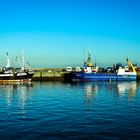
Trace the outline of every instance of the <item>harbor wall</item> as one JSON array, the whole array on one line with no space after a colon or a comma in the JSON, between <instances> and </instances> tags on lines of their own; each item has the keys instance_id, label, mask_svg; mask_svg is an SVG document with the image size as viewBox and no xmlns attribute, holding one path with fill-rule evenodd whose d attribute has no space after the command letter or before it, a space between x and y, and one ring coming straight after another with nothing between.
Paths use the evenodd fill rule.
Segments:
<instances>
[{"instance_id":1,"label":"harbor wall","mask_svg":"<svg viewBox=\"0 0 140 140\"><path fill-rule=\"evenodd\" d=\"M35 73L32 79L32 81L63 81L64 80L62 75L66 73L63 68L40 68L38 69L34 69L35 71Z\"/></svg>"},{"instance_id":2,"label":"harbor wall","mask_svg":"<svg viewBox=\"0 0 140 140\"><path fill-rule=\"evenodd\" d=\"M137 81L140 81L140 71L138 71L137 74Z\"/></svg>"}]
</instances>

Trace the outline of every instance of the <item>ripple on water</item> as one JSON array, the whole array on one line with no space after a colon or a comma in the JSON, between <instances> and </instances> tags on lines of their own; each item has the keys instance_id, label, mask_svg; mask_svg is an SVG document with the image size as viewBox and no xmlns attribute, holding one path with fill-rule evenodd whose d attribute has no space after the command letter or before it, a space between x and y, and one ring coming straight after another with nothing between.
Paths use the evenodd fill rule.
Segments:
<instances>
[{"instance_id":1,"label":"ripple on water","mask_svg":"<svg viewBox=\"0 0 140 140\"><path fill-rule=\"evenodd\" d=\"M75 84L59 83L45 82L47 83L34 83L31 85L0 85L0 115L1 113L0 122L0 133L1 139L57 139L107 139L115 140L122 139L138 139L140 136L140 112L139 108L140 104L140 84L135 82L123 82L119 83L113 82L80 83Z\"/></svg>"}]
</instances>

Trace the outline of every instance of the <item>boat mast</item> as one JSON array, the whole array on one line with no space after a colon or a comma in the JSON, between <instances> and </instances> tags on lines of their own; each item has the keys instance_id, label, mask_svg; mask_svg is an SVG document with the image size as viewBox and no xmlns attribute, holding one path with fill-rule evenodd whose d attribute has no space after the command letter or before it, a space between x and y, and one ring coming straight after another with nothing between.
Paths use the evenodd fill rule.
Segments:
<instances>
[{"instance_id":1,"label":"boat mast","mask_svg":"<svg viewBox=\"0 0 140 140\"><path fill-rule=\"evenodd\" d=\"M85 66L85 47L83 47L83 66Z\"/></svg>"},{"instance_id":2,"label":"boat mast","mask_svg":"<svg viewBox=\"0 0 140 140\"><path fill-rule=\"evenodd\" d=\"M7 60L7 65L6 66L7 68L10 67L10 60L8 55L8 51L6 54Z\"/></svg>"},{"instance_id":3,"label":"boat mast","mask_svg":"<svg viewBox=\"0 0 140 140\"><path fill-rule=\"evenodd\" d=\"M25 67L24 62L24 50L22 48L22 70L24 70L24 65Z\"/></svg>"},{"instance_id":4,"label":"boat mast","mask_svg":"<svg viewBox=\"0 0 140 140\"><path fill-rule=\"evenodd\" d=\"M94 66L92 62L90 52L88 52L88 53L87 66L89 67L93 67Z\"/></svg>"}]
</instances>

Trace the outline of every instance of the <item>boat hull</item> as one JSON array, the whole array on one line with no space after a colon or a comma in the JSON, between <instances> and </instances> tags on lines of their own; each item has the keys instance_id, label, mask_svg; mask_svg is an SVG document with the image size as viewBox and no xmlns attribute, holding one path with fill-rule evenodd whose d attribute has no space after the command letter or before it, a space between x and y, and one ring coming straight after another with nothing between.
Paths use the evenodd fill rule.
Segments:
<instances>
[{"instance_id":1,"label":"boat hull","mask_svg":"<svg viewBox=\"0 0 140 140\"><path fill-rule=\"evenodd\" d=\"M71 73L69 76L69 80L72 81L84 81L82 82L91 81L136 81L136 74L118 75L115 73L91 73L77 72L73 72L75 73Z\"/></svg>"},{"instance_id":2,"label":"boat hull","mask_svg":"<svg viewBox=\"0 0 140 140\"><path fill-rule=\"evenodd\" d=\"M17 74L0 74L0 82L26 82L31 81L34 74L32 73L33 74L27 73L19 73Z\"/></svg>"}]
</instances>

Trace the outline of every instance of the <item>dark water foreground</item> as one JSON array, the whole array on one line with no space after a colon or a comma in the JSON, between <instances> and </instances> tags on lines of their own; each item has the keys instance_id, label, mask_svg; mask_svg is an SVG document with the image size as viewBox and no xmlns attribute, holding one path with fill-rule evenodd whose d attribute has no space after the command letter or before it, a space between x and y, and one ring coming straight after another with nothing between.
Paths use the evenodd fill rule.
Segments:
<instances>
[{"instance_id":1,"label":"dark water foreground","mask_svg":"<svg viewBox=\"0 0 140 140\"><path fill-rule=\"evenodd\" d=\"M74 84L63 83L57 82L56 83L50 82L45 82L41 83L37 82L33 82L32 84L18 84L0 85L0 140L4 140L8 139L13 140L30 140L39 139L43 140L46 139L50 140L65 139L71 140L76 139L119 140L134 140L140 138L140 83L134 82L122 82L118 83L114 82L85 83L81 84L80 83Z\"/></svg>"}]
</instances>

